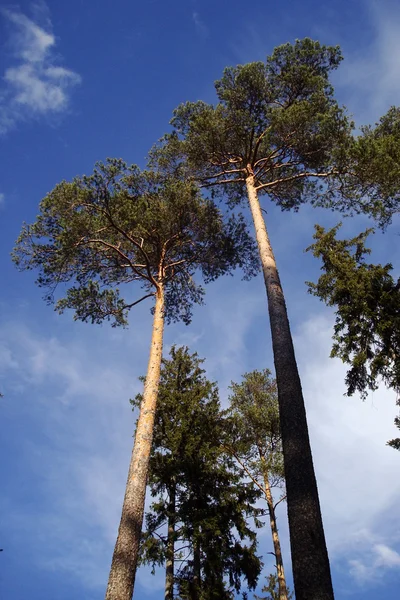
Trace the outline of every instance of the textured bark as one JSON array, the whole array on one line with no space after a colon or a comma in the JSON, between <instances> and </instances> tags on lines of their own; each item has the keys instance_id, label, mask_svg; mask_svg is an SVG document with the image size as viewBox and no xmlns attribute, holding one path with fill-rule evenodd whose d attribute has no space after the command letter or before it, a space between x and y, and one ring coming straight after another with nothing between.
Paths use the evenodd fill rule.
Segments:
<instances>
[{"instance_id":1,"label":"textured bark","mask_svg":"<svg viewBox=\"0 0 400 600\"><path fill-rule=\"evenodd\" d=\"M165 600L173 600L174 580L174 561L175 527L175 499L176 493L175 484L173 483L169 489L168 521L166 557L166 568L165 591Z\"/></svg>"},{"instance_id":2,"label":"textured bark","mask_svg":"<svg viewBox=\"0 0 400 600\"><path fill-rule=\"evenodd\" d=\"M264 489L269 513L271 530L276 561L276 565L278 581L279 595L279 600L287 600L287 589L282 556L279 536L277 527L275 511L267 470L265 466L265 460L260 451L260 457L263 464Z\"/></svg>"},{"instance_id":3,"label":"textured bark","mask_svg":"<svg viewBox=\"0 0 400 600\"><path fill-rule=\"evenodd\" d=\"M254 223L268 299L268 303L277 383L287 497L289 528L294 584L296 600L334 600L332 584L329 561L324 532L309 438L304 401L293 345L284 297L273 253L259 202L255 185L254 174L249 166L246 181L249 203Z\"/></svg>"},{"instance_id":4,"label":"textured bark","mask_svg":"<svg viewBox=\"0 0 400 600\"><path fill-rule=\"evenodd\" d=\"M164 320L164 297L163 290L160 285L156 294L156 298L150 354L146 379L129 470L128 477L117 539L113 555L105 600L131 600L134 586L143 518L146 488L158 391L162 355Z\"/></svg>"}]
</instances>

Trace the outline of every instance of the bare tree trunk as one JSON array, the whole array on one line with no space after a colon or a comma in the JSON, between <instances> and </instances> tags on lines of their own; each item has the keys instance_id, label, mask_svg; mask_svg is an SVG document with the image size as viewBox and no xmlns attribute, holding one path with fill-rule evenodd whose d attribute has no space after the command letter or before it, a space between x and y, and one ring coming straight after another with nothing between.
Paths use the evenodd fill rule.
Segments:
<instances>
[{"instance_id":1,"label":"bare tree trunk","mask_svg":"<svg viewBox=\"0 0 400 600\"><path fill-rule=\"evenodd\" d=\"M200 600L201 571L201 556L200 543L197 535L194 539L193 558L193 583L192 600Z\"/></svg>"},{"instance_id":2,"label":"bare tree trunk","mask_svg":"<svg viewBox=\"0 0 400 600\"><path fill-rule=\"evenodd\" d=\"M169 493L168 518L167 545L166 550L166 568L165 591L165 600L173 600L174 580L174 557L175 551L174 547L175 543L175 518L176 487L174 480L170 486Z\"/></svg>"},{"instance_id":3,"label":"bare tree trunk","mask_svg":"<svg viewBox=\"0 0 400 600\"><path fill-rule=\"evenodd\" d=\"M274 504L268 477L268 472L265 464L265 460L260 451L260 456L263 467L264 488L270 519L270 524L274 549L274 552L276 560L276 564L279 592L279 600L288 600L286 582L285 576L282 556L279 536L277 526Z\"/></svg>"},{"instance_id":4,"label":"bare tree trunk","mask_svg":"<svg viewBox=\"0 0 400 600\"><path fill-rule=\"evenodd\" d=\"M284 297L273 253L259 202L255 185L254 174L249 166L246 182L249 203L254 223L267 293L277 383L283 450L292 563L296 600L333 600L334 596L332 585L329 560L324 533L317 486L313 464L304 401L293 345Z\"/></svg>"},{"instance_id":5,"label":"bare tree trunk","mask_svg":"<svg viewBox=\"0 0 400 600\"><path fill-rule=\"evenodd\" d=\"M160 375L163 341L164 317L164 293L161 284L156 293L155 309L150 354L142 402L140 408L140 414L136 430L135 439L132 453L118 534L114 551L105 600L131 600L134 586L137 564L140 539L143 520L145 497L157 399Z\"/></svg>"}]
</instances>

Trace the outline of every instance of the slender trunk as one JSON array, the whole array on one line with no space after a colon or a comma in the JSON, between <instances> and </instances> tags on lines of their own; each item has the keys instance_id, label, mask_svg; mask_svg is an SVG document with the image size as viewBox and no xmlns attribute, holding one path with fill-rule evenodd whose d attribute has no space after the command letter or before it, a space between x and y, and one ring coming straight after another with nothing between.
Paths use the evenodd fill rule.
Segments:
<instances>
[{"instance_id":1,"label":"slender trunk","mask_svg":"<svg viewBox=\"0 0 400 600\"><path fill-rule=\"evenodd\" d=\"M159 286L156 295L155 309L150 354L146 379L129 470L128 477L117 539L113 555L105 600L131 600L134 587L143 517L150 454L151 450L162 355L164 319L164 295L162 286Z\"/></svg>"},{"instance_id":2,"label":"slender trunk","mask_svg":"<svg viewBox=\"0 0 400 600\"><path fill-rule=\"evenodd\" d=\"M309 438L304 401L295 356L284 297L273 253L258 198L253 174L250 168L246 183L249 203L254 223L267 293L277 383L283 450L292 563L296 600L333 600L334 596L333 592L330 569Z\"/></svg>"},{"instance_id":3,"label":"slender trunk","mask_svg":"<svg viewBox=\"0 0 400 600\"><path fill-rule=\"evenodd\" d=\"M201 571L201 558L200 543L198 535L194 536L193 561L193 585L192 600L200 600Z\"/></svg>"},{"instance_id":4,"label":"slender trunk","mask_svg":"<svg viewBox=\"0 0 400 600\"><path fill-rule=\"evenodd\" d=\"M274 549L274 552L276 560L276 564L279 592L279 600L287 600L287 589L282 556L279 536L277 527L275 511L271 490L268 477L268 473L265 464L265 457L260 453L260 457L263 465L264 488L270 519L270 524Z\"/></svg>"},{"instance_id":5,"label":"slender trunk","mask_svg":"<svg viewBox=\"0 0 400 600\"><path fill-rule=\"evenodd\" d=\"M175 513L176 493L176 486L173 480L169 490L168 519L167 541L166 554L166 568L165 591L165 600L173 600L174 578L174 561L175 527L175 521L176 517Z\"/></svg>"}]
</instances>

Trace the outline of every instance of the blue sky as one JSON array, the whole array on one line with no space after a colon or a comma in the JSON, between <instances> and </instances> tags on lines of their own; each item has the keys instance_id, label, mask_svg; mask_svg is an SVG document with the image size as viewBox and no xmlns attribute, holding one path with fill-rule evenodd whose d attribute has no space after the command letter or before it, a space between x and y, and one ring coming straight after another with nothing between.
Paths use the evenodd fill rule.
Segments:
<instances>
[{"instance_id":1,"label":"blue sky","mask_svg":"<svg viewBox=\"0 0 400 600\"><path fill-rule=\"evenodd\" d=\"M0 547L0 599L93 600L103 598L118 523L131 447L134 421L128 401L140 388L137 377L145 372L151 331L149 308L141 304L132 313L129 331L73 323L70 313L60 317L44 304L32 274L18 274L8 256L23 220L33 221L40 200L58 181L91 171L95 161L112 155L143 166L148 149L167 129L173 107L185 100L214 100L213 82L225 66L262 59L277 45L306 35L342 47L346 59L333 78L339 97L359 123L374 122L390 105L398 103L400 88L400 11L395 2L294 0L290 4L260 0L224 3L206 0L151 0L147 2L71 0L67 2L3 4L0 16L0 221L3 230L0 237L2 285L0 300L0 389L5 396L0 405L1 438ZM298 214L281 214L265 200L269 228L286 294L307 405L311 438L337 599L397 599L400 582L399 454L384 445L394 434L395 396L382 388L365 400L343 397L345 368L329 357L333 313L306 293L304 281L317 278L319 264L302 250L310 243L315 222L332 226L340 217L304 206ZM208 375L219 382L222 401L226 401L227 385L248 370L273 366L262 278L246 283L236 277L221 280L208 287L205 306L195 310L192 326L172 325L166 331L166 352L172 343L185 344L205 358ZM376 261L391 261L399 274L398 219L384 236L378 232L371 241ZM162 597L163 574L138 573L136 596L150 600ZM290 571L286 516L281 509L280 524L286 567ZM343 234L362 231L367 221L361 218L345 222ZM267 528L260 536L260 553L271 551ZM272 570L267 557L265 572Z\"/></svg>"}]
</instances>

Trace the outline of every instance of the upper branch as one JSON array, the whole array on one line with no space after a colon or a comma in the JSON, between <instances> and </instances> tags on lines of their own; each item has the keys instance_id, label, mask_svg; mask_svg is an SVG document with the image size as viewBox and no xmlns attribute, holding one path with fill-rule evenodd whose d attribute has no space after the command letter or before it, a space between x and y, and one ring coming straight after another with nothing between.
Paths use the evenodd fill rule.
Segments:
<instances>
[{"instance_id":1,"label":"upper branch","mask_svg":"<svg viewBox=\"0 0 400 600\"><path fill-rule=\"evenodd\" d=\"M331 171L323 173L308 172L298 173L298 174L283 178L267 183L256 186L256 190L264 189L270 187L284 183L304 178L308 177L325 178L339 173L336 169L331 170Z\"/></svg>"}]
</instances>

